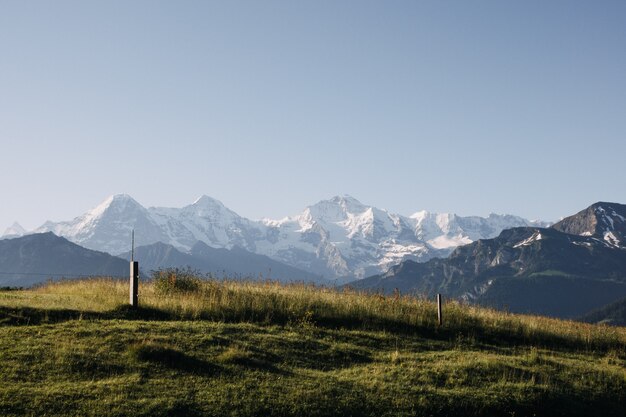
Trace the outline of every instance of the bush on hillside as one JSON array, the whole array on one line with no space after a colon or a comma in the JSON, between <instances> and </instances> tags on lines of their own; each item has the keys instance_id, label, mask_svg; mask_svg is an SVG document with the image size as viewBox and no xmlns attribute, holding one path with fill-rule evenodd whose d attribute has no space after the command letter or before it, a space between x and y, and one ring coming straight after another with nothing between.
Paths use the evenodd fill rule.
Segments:
<instances>
[{"instance_id":1,"label":"bush on hillside","mask_svg":"<svg viewBox=\"0 0 626 417\"><path fill-rule=\"evenodd\" d=\"M188 267L186 268L168 268L152 271L152 278L154 282L155 290L157 294L165 295L169 294L185 292L195 292L200 290L201 284L200 273Z\"/></svg>"}]
</instances>

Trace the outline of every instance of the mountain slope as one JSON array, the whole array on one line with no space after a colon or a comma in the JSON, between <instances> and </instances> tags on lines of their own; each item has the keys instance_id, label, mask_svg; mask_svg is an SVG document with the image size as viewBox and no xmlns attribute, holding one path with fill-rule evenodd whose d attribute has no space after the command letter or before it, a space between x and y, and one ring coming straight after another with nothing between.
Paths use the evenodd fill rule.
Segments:
<instances>
[{"instance_id":1,"label":"mountain slope","mask_svg":"<svg viewBox=\"0 0 626 417\"><path fill-rule=\"evenodd\" d=\"M590 323L597 323L621 326L626 326L626 297L615 302L593 311L582 317L581 320Z\"/></svg>"},{"instance_id":2,"label":"mountain slope","mask_svg":"<svg viewBox=\"0 0 626 417\"><path fill-rule=\"evenodd\" d=\"M564 317L577 317L626 295L626 249L603 238L606 232L604 228L587 235L587 228L566 229L580 234L570 234L559 231L566 226L558 224L551 228L516 228L505 230L496 238L478 241L458 248L446 259L434 259L422 264L408 261L390 269L387 273L351 283L355 288L390 292L397 288L404 292L417 292L431 296L438 292L448 296L519 312L529 312ZM596 215L601 216L603 211L598 210Z\"/></svg>"},{"instance_id":3,"label":"mountain slope","mask_svg":"<svg viewBox=\"0 0 626 417\"><path fill-rule=\"evenodd\" d=\"M407 217L365 205L350 196L338 196L307 207L300 215L277 221L264 219L264 224L275 231L274 233L282 238L274 242L257 243L260 251L284 262L289 262L296 257L293 253L298 250L325 254L326 267L339 276L348 275L363 277L382 271L406 259L424 261L436 256L446 256L457 246L469 243L476 239L494 237L505 227L528 226L535 223L513 216L501 216L493 214L487 218L473 217L462 217L452 214L440 214L423 212ZM312 268L311 264L304 263L301 267Z\"/></svg>"},{"instance_id":4,"label":"mountain slope","mask_svg":"<svg viewBox=\"0 0 626 417\"><path fill-rule=\"evenodd\" d=\"M98 280L47 285L34 291L0 292L0 406L3 416L135 416L166 417L174 416L303 417L371 417L375 416L508 417L623 417L626 400L625 356L626 328L613 328L538 317L515 315L450 303L445 306L443 327L437 325L434 303L407 297L385 297L330 290L311 286L205 281L194 290L163 294L153 283L141 281L139 309L127 308L128 288L116 281Z\"/></svg>"},{"instance_id":5,"label":"mountain slope","mask_svg":"<svg viewBox=\"0 0 626 417\"><path fill-rule=\"evenodd\" d=\"M135 260L139 261L142 270L147 271L173 267L189 267L204 273L210 273L216 277L226 276L230 278L238 277L256 279L271 279L285 282L300 281L320 283L329 283L320 277L284 264L262 255L254 254L238 247L230 249L218 248L212 248L199 240L192 248L190 253L184 253L172 246L160 242L150 245L135 248ZM130 260L130 253L125 253L122 257Z\"/></svg>"},{"instance_id":6,"label":"mountain slope","mask_svg":"<svg viewBox=\"0 0 626 417\"><path fill-rule=\"evenodd\" d=\"M598 202L576 214L568 217L564 219L552 226L555 229L565 233L583 236L591 236L603 240L612 245L619 247L626 247L626 205L614 203Z\"/></svg>"},{"instance_id":7,"label":"mountain slope","mask_svg":"<svg viewBox=\"0 0 626 417\"><path fill-rule=\"evenodd\" d=\"M131 231L135 228L136 244L143 245L161 241L166 241L168 237L146 209L128 195L120 194L108 198L98 206L72 221L56 223L48 222L36 230L35 233L52 232L58 236L62 236L87 248L115 254L127 251L131 245Z\"/></svg>"},{"instance_id":8,"label":"mountain slope","mask_svg":"<svg viewBox=\"0 0 626 417\"><path fill-rule=\"evenodd\" d=\"M254 241L264 235L264 228L259 224L244 218L226 207L219 201L205 195L198 199L192 204L179 209L175 208L150 208L148 211L167 236L167 240L160 240L177 247L190 250L197 241L201 241L213 247L228 248L239 246L253 251L255 246Z\"/></svg>"},{"instance_id":9,"label":"mountain slope","mask_svg":"<svg viewBox=\"0 0 626 417\"><path fill-rule=\"evenodd\" d=\"M253 221L240 216L215 199L205 196L182 208L144 208L128 195L118 195L109 198L99 206L72 221L57 223L47 222L37 232L52 231L86 247L116 254L129 251L131 229L135 229L138 246L161 242L172 245L184 252L190 251L198 240L211 247L230 249L238 247L305 271L331 279L342 277L362 277L381 272L406 259L424 261L437 256L447 256L456 246L480 239L493 237L506 227L540 225L514 216L493 214L486 218L420 212L408 217L366 205L349 196L339 196L311 205L298 215L278 220Z\"/></svg>"},{"instance_id":10,"label":"mountain slope","mask_svg":"<svg viewBox=\"0 0 626 417\"><path fill-rule=\"evenodd\" d=\"M129 272L129 266L127 262L103 252L98 252L84 248L51 233L34 234L12 239L0 240L0 286L28 286L52 278L88 276L98 275L109 276L127 276Z\"/></svg>"}]
</instances>

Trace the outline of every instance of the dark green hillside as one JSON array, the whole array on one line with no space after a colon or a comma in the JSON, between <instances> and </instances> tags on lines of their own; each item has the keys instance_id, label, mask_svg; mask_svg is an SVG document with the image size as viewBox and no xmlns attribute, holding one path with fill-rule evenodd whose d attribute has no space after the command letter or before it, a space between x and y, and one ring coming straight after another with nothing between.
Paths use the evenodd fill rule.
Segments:
<instances>
[{"instance_id":1,"label":"dark green hillside","mask_svg":"<svg viewBox=\"0 0 626 417\"><path fill-rule=\"evenodd\" d=\"M582 317L582 320L591 323L601 323L622 326L626 326L626 298L625 298L594 311Z\"/></svg>"},{"instance_id":2,"label":"dark green hillside","mask_svg":"<svg viewBox=\"0 0 626 417\"><path fill-rule=\"evenodd\" d=\"M140 285L140 308L134 311L125 306L128 288L123 282L106 280L70 281L30 290L0 292L0 415L9 416L460 416L622 416L626 399L626 334L625 329L528 316L520 316L452 303L444 305L445 325L438 328L433 303L408 297L369 295L296 285L285 286L269 283L166 281Z\"/></svg>"}]
</instances>

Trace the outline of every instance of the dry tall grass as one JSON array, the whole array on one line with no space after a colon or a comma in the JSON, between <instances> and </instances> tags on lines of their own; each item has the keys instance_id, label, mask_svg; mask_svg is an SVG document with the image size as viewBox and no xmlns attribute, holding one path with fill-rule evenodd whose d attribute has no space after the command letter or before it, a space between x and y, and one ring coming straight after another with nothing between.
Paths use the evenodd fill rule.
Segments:
<instances>
[{"instance_id":1,"label":"dry tall grass","mask_svg":"<svg viewBox=\"0 0 626 417\"><path fill-rule=\"evenodd\" d=\"M431 301L407 296L387 296L299 284L281 284L274 282L210 281L205 281L194 291L160 293L152 282L141 282L139 288L139 302L142 310L165 313L170 319L191 320L209 320L227 322L250 322L272 324L309 324L342 328L360 328L407 332L446 333L458 339L459 343L496 340L500 343L504 340L511 344L570 345L590 350L626 350L626 329L553 319L539 316L518 315L451 301L444 304L444 327L437 327L436 305ZM128 282L102 278L51 283L29 290L0 293L0 305L102 313L116 310L128 303Z\"/></svg>"}]
</instances>

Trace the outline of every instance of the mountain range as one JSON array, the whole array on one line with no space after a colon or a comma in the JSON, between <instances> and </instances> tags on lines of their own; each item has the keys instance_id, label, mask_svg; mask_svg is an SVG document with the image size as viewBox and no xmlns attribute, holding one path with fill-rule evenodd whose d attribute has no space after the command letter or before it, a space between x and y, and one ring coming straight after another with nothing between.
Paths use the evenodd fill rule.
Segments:
<instances>
[{"instance_id":1,"label":"mountain range","mask_svg":"<svg viewBox=\"0 0 626 417\"><path fill-rule=\"evenodd\" d=\"M129 251L131 230L135 230L137 245L142 246L162 242L188 254L199 241L212 248L230 249L238 247L254 254L261 255L311 274L332 280L338 278L346 280L378 274L405 260L426 261L434 257L444 257L450 254L457 246L496 236L504 229L521 226L546 226L543 222L530 221L516 216L492 214L485 218L476 216L464 217L453 214L421 211L405 216L363 204L351 196L337 196L306 207L300 214L277 220L268 219L252 220L242 217L213 198L202 196L193 203L181 208L144 207L127 194L113 195L90 211L70 221L48 222L31 232L37 233L52 232L84 247L117 255ZM13 236L26 233L15 228L17 232Z\"/></svg>"},{"instance_id":2,"label":"mountain range","mask_svg":"<svg viewBox=\"0 0 626 417\"><path fill-rule=\"evenodd\" d=\"M357 289L390 292L397 290L431 296L438 292L451 297L513 311L571 318L575 318L626 296L626 205L599 202L547 228L531 227L520 227L503 230L497 238L482 239L456 249L446 259L432 259L424 263L405 261L381 274L351 283Z\"/></svg>"},{"instance_id":3,"label":"mountain range","mask_svg":"<svg viewBox=\"0 0 626 417\"><path fill-rule=\"evenodd\" d=\"M96 251L82 247L50 232L0 239L0 287L26 287L53 279L69 279L96 276L127 278L129 273L130 252L117 257L104 252ZM303 282L321 284L331 284L320 277L286 265L262 255L254 254L238 247L229 249L221 248L212 248L202 242L197 242L188 253L184 253L169 245L158 242L151 245L142 246L135 249L135 258L140 260L140 276L147 279L154 270L170 268L189 268L202 274L211 274L214 278L276 280L283 282Z\"/></svg>"},{"instance_id":4,"label":"mountain range","mask_svg":"<svg viewBox=\"0 0 626 417\"><path fill-rule=\"evenodd\" d=\"M420 212L406 217L364 205L350 197L336 197L306 208L300 215L278 220L252 221L239 216L215 200L205 197L181 209L143 207L129 196L118 195L71 222L47 223L35 233L28 233L15 223L0 241L0 285L28 286L51 277L97 275L127 276L129 252L118 252L119 256L82 247L54 233L70 236L84 245L104 247L112 252L129 247L130 230L137 230L139 247L134 251L144 274L160 268L189 267L219 277L304 281L327 285L342 283L341 277L358 277L357 271L387 270L348 283L358 290L407 293L430 297L437 293L452 298L511 311L618 324L622 323L626 293L626 204L599 202L550 226L512 216L492 215L482 218ZM324 278L318 271L329 273Z\"/></svg>"}]
</instances>

